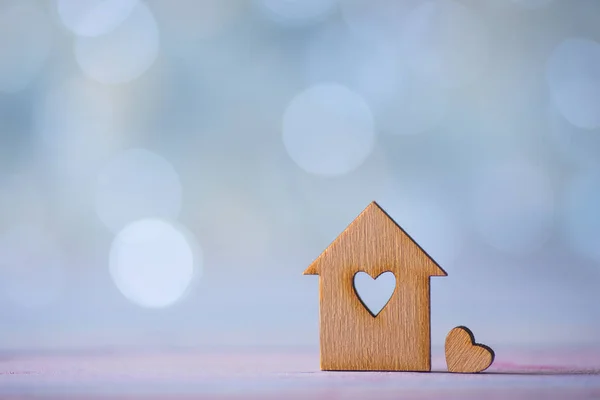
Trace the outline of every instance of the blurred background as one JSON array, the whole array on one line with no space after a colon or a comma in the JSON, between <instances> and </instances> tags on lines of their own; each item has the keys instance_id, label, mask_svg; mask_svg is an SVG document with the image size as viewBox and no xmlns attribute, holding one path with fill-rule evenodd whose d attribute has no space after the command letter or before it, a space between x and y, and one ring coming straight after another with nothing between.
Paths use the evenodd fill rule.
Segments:
<instances>
[{"instance_id":1,"label":"blurred background","mask_svg":"<svg viewBox=\"0 0 600 400\"><path fill-rule=\"evenodd\" d=\"M600 0L0 0L0 350L45 350L145 346L318 346L318 278L301 273L372 200L376 200L449 274L432 280L432 344L441 345L451 327L467 324L478 339L500 351L505 346L600 345Z\"/></svg>"}]
</instances>

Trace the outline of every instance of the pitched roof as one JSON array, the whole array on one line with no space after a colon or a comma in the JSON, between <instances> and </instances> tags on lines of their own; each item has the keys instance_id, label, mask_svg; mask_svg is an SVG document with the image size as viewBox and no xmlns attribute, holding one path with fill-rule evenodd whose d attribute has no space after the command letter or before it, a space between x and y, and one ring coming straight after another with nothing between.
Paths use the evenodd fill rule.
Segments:
<instances>
[{"instance_id":1,"label":"pitched roof","mask_svg":"<svg viewBox=\"0 0 600 400\"><path fill-rule=\"evenodd\" d=\"M447 276L447 274L435 260L423 249L373 200L349 225L320 255L304 272L305 275L321 274L325 269L341 270L349 268L353 268L370 271L378 274L387 270L408 270L413 274L428 276Z\"/></svg>"}]
</instances>

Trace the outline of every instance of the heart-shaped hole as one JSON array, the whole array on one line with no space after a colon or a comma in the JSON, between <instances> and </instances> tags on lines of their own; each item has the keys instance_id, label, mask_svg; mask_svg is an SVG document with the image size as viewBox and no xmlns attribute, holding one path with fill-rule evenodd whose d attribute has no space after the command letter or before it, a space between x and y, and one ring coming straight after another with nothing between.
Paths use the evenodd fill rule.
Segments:
<instances>
[{"instance_id":1,"label":"heart-shaped hole","mask_svg":"<svg viewBox=\"0 0 600 400\"><path fill-rule=\"evenodd\" d=\"M378 315L390 300L394 292L396 285L396 279L394 274L388 271L381 274L374 279L368 274L364 272L357 272L354 276L354 289L360 301L374 318Z\"/></svg>"}]
</instances>

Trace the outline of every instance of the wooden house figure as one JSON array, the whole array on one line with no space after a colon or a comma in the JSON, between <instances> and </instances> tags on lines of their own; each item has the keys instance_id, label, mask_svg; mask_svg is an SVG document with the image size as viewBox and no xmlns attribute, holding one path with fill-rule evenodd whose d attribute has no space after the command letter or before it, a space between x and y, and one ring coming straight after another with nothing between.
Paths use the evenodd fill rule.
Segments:
<instances>
[{"instance_id":1,"label":"wooden house figure","mask_svg":"<svg viewBox=\"0 0 600 400\"><path fill-rule=\"evenodd\" d=\"M320 309L320 365L322 370L369 371L431 371L430 306L430 276L448 276L445 272L376 202L372 202L329 246L305 271L303 275L319 275ZM376 316L369 311L357 294L354 285L354 277L360 270L375 278L387 271L393 272L396 279L395 289L389 301Z\"/></svg>"}]
</instances>

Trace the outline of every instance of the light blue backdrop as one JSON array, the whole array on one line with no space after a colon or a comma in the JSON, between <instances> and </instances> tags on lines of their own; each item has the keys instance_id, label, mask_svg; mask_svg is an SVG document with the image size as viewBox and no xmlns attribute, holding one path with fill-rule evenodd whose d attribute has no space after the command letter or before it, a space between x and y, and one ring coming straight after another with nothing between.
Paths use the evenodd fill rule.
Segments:
<instances>
[{"instance_id":1,"label":"light blue backdrop","mask_svg":"<svg viewBox=\"0 0 600 400\"><path fill-rule=\"evenodd\" d=\"M468 325L480 340L492 346L600 344L600 2L593 0L440 0L436 1L336 0L108 0L4 0L0 7L0 349L54 349L124 346L277 345L316 345L318 341L318 278L302 276L303 269L373 200L377 200L449 273L432 282L432 341L439 346L452 326Z\"/></svg>"}]
</instances>

